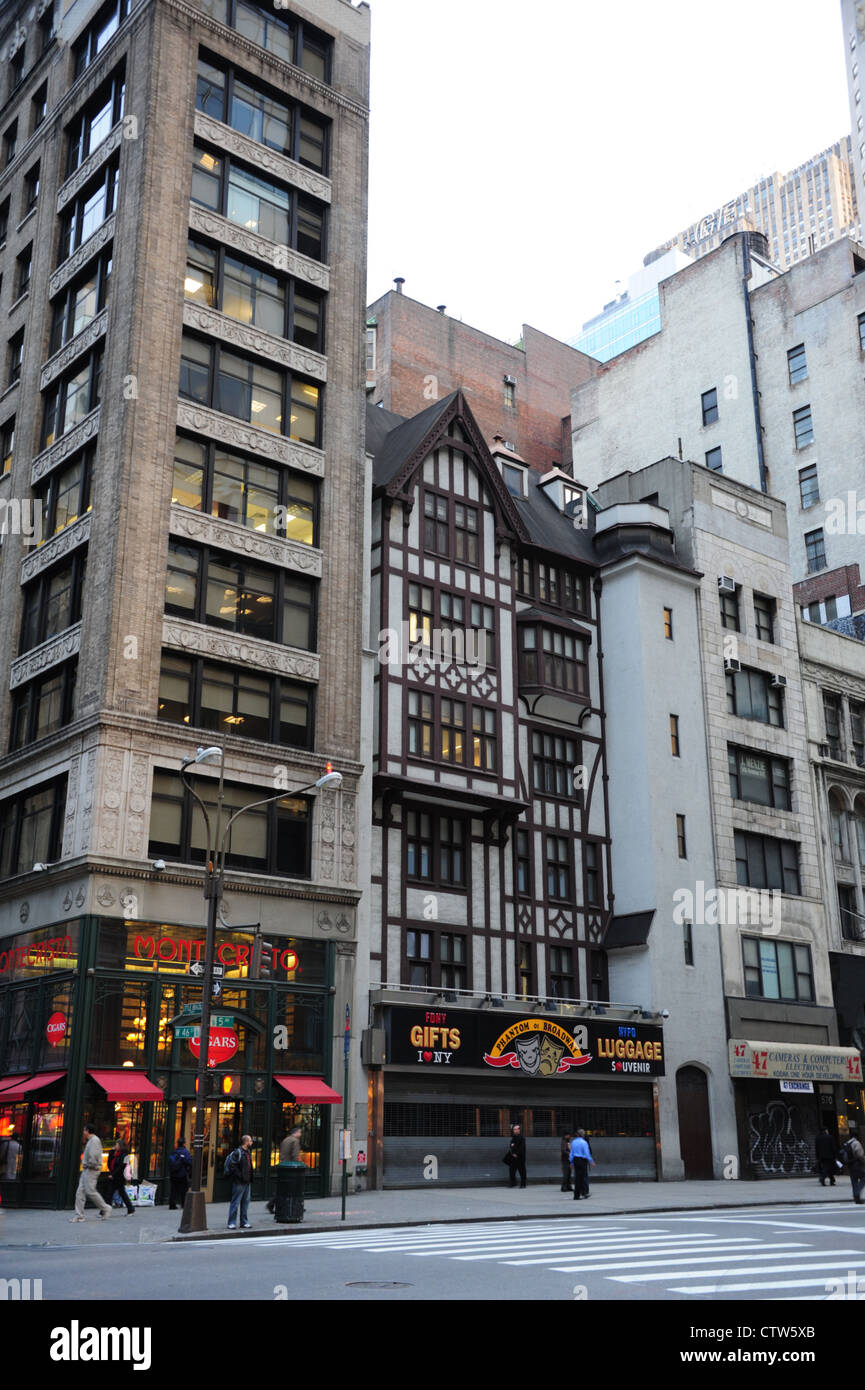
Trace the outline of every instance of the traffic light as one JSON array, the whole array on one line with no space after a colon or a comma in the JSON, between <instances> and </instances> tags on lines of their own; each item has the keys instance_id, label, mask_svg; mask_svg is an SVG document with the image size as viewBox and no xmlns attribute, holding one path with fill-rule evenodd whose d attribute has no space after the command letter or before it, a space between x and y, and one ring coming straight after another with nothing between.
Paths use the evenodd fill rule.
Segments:
<instances>
[{"instance_id":1,"label":"traffic light","mask_svg":"<svg viewBox=\"0 0 865 1390\"><path fill-rule=\"evenodd\" d=\"M252 966L251 970L252 978L263 980L273 978L273 958L274 948L273 944L264 940L261 936L257 935L254 940L252 956Z\"/></svg>"}]
</instances>

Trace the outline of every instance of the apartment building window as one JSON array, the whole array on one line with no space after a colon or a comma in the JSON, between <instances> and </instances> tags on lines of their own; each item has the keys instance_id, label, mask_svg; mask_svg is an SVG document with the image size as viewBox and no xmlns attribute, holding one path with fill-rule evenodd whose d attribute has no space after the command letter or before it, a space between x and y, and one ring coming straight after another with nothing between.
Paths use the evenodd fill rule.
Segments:
<instances>
[{"instance_id":1,"label":"apartment building window","mask_svg":"<svg viewBox=\"0 0 865 1390\"><path fill-rule=\"evenodd\" d=\"M227 218L231 222L280 246L288 246L319 262L325 260L326 207L315 199L259 175L232 160L224 159L197 146L193 152L192 201Z\"/></svg>"},{"instance_id":2,"label":"apartment building window","mask_svg":"<svg viewBox=\"0 0 865 1390\"><path fill-rule=\"evenodd\" d=\"M479 560L478 509L459 502L454 502L454 555L458 562L477 567Z\"/></svg>"},{"instance_id":3,"label":"apartment building window","mask_svg":"<svg viewBox=\"0 0 865 1390\"><path fill-rule=\"evenodd\" d=\"M40 40L39 50L40 55L45 52L55 37L54 24L54 4L52 3L45 10L39 18L38 25Z\"/></svg>"},{"instance_id":4,"label":"apartment building window","mask_svg":"<svg viewBox=\"0 0 865 1390\"><path fill-rule=\"evenodd\" d=\"M825 550L824 532L822 528L804 534L808 572L813 573L825 569L827 565Z\"/></svg>"},{"instance_id":5,"label":"apartment building window","mask_svg":"<svg viewBox=\"0 0 865 1390\"><path fill-rule=\"evenodd\" d=\"M718 404L717 389L713 388L701 395L702 421L704 426L712 423L718 420L719 416L718 409Z\"/></svg>"},{"instance_id":6,"label":"apartment building window","mask_svg":"<svg viewBox=\"0 0 865 1390\"><path fill-rule=\"evenodd\" d=\"M799 846L793 842L737 831L734 834L738 884L744 887L779 890L794 897L800 895L799 864Z\"/></svg>"},{"instance_id":7,"label":"apartment building window","mask_svg":"<svg viewBox=\"0 0 865 1390\"><path fill-rule=\"evenodd\" d=\"M66 172L67 178L100 146L123 116L125 90L124 71L122 65L90 100L68 128L68 150Z\"/></svg>"},{"instance_id":8,"label":"apartment building window","mask_svg":"<svg viewBox=\"0 0 865 1390\"><path fill-rule=\"evenodd\" d=\"M680 859L687 859L686 821L686 817L682 814L676 814L676 821L677 852Z\"/></svg>"},{"instance_id":9,"label":"apartment building window","mask_svg":"<svg viewBox=\"0 0 865 1390\"><path fill-rule=\"evenodd\" d=\"M161 664L158 706L158 718L165 721L298 748L312 748L314 733L314 688L283 678L276 678L244 668L240 669L164 650Z\"/></svg>"},{"instance_id":10,"label":"apartment building window","mask_svg":"<svg viewBox=\"0 0 865 1390\"><path fill-rule=\"evenodd\" d=\"M248 808L231 830L227 846L226 867L234 870L265 873L283 877L309 878L311 806L307 798L288 795L282 800L252 809L252 804L266 798L273 788L226 783L224 787L224 825L234 813ZM148 856L200 864L205 862L210 847L203 814L177 772L156 769L154 773ZM216 823L216 780L198 776L195 790L207 809L212 826Z\"/></svg>"},{"instance_id":11,"label":"apartment building window","mask_svg":"<svg viewBox=\"0 0 865 1390\"><path fill-rule=\"evenodd\" d=\"M693 929L692 923L686 921L683 925L683 938L684 962L686 966L694 966Z\"/></svg>"},{"instance_id":12,"label":"apartment building window","mask_svg":"<svg viewBox=\"0 0 865 1390\"><path fill-rule=\"evenodd\" d=\"M31 104L31 121L32 131L35 132L44 121L47 114L47 84L45 82L33 96Z\"/></svg>"},{"instance_id":13,"label":"apartment building window","mask_svg":"<svg viewBox=\"0 0 865 1390\"><path fill-rule=\"evenodd\" d=\"M318 507L318 485L315 480L225 449L221 445L177 435L175 450L172 502L265 534L281 537L306 546L317 545Z\"/></svg>"},{"instance_id":14,"label":"apartment building window","mask_svg":"<svg viewBox=\"0 0 865 1390\"><path fill-rule=\"evenodd\" d=\"M101 345L94 349L70 371L56 381L43 395L43 417L39 448L44 449L72 429L99 405L101 398L103 367L103 349Z\"/></svg>"},{"instance_id":15,"label":"apartment building window","mask_svg":"<svg viewBox=\"0 0 865 1390\"><path fill-rule=\"evenodd\" d=\"M537 595L539 600L558 606L559 602L559 593L558 572L555 566L540 562L537 566Z\"/></svg>"},{"instance_id":16,"label":"apartment building window","mask_svg":"<svg viewBox=\"0 0 865 1390\"><path fill-rule=\"evenodd\" d=\"M255 85L238 71L222 68L199 57L196 108L205 114L233 128L248 138L321 173L327 173L327 150L330 123L310 110L281 100L274 94Z\"/></svg>"},{"instance_id":17,"label":"apartment building window","mask_svg":"<svg viewBox=\"0 0 865 1390\"><path fill-rule=\"evenodd\" d=\"M746 997L809 1002L814 1000L814 989L810 950L808 946L760 938L744 937L742 942Z\"/></svg>"},{"instance_id":18,"label":"apartment building window","mask_svg":"<svg viewBox=\"0 0 865 1390\"><path fill-rule=\"evenodd\" d=\"M517 829L515 839L516 893L523 896L531 896L532 892L531 857L531 849L530 832L525 829Z\"/></svg>"},{"instance_id":19,"label":"apartment building window","mask_svg":"<svg viewBox=\"0 0 865 1390\"><path fill-rule=\"evenodd\" d=\"M18 136L18 124L16 119L7 129L4 133L3 140L3 146L4 166L8 167L14 159L17 152Z\"/></svg>"},{"instance_id":20,"label":"apartment building window","mask_svg":"<svg viewBox=\"0 0 865 1390\"><path fill-rule=\"evenodd\" d=\"M865 313L863 313L858 315L857 319L859 335L859 346L861 351L865 351Z\"/></svg>"},{"instance_id":21,"label":"apartment building window","mask_svg":"<svg viewBox=\"0 0 865 1390\"><path fill-rule=\"evenodd\" d=\"M843 759L842 726L842 704L840 695L823 690L823 703L825 739L829 747L829 756L839 761Z\"/></svg>"},{"instance_id":22,"label":"apartment building window","mask_svg":"<svg viewBox=\"0 0 865 1390\"><path fill-rule=\"evenodd\" d=\"M574 772L581 759L577 740L560 735L534 730L532 734L532 764L533 788L539 795L550 795L571 798L575 795Z\"/></svg>"},{"instance_id":23,"label":"apartment building window","mask_svg":"<svg viewBox=\"0 0 865 1390\"><path fill-rule=\"evenodd\" d=\"M308 23L286 12L276 16L263 7L241 0L200 0L200 8L217 21L232 27L249 39L275 56L295 65L321 81L329 84L333 42L329 36Z\"/></svg>"},{"instance_id":24,"label":"apartment building window","mask_svg":"<svg viewBox=\"0 0 865 1390\"><path fill-rule=\"evenodd\" d=\"M588 614L588 590L584 577L566 569L561 570L563 602L565 609L570 612Z\"/></svg>"},{"instance_id":25,"label":"apartment building window","mask_svg":"<svg viewBox=\"0 0 865 1390\"><path fill-rule=\"evenodd\" d=\"M669 716L669 723L671 750L672 757L681 757L680 747L679 728L679 716L672 713Z\"/></svg>"},{"instance_id":26,"label":"apartment building window","mask_svg":"<svg viewBox=\"0 0 865 1390\"><path fill-rule=\"evenodd\" d=\"M280 572L248 562L244 558L204 548L189 547L171 540L169 548L165 611L198 622L304 650L315 650L316 588L314 584L289 572Z\"/></svg>"},{"instance_id":27,"label":"apartment building window","mask_svg":"<svg viewBox=\"0 0 865 1390\"><path fill-rule=\"evenodd\" d=\"M229 350L221 344L197 338L184 331L182 342L179 396L242 420L264 430L316 446L320 443L322 392L319 386L278 368L265 366L257 360Z\"/></svg>"},{"instance_id":28,"label":"apartment building window","mask_svg":"<svg viewBox=\"0 0 865 1390\"><path fill-rule=\"evenodd\" d=\"M32 243L18 255L16 262L16 278L15 285L16 301L29 292L32 270Z\"/></svg>"},{"instance_id":29,"label":"apartment building window","mask_svg":"<svg viewBox=\"0 0 865 1390\"><path fill-rule=\"evenodd\" d=\"M74 695L77 670L77 663L73 661L53 668L46 674L19 687L13 692L10 721L10 753L50 735L68 724L73 717Z\"/></svg>"},{"instance_id":30,"label":"apartment building window","mask_svg":"<svg viewBox=\"0 0 865 1390\"><path fill-rule=\"evenodd\" d=\"M721 623L724 628L736 632L740 632L740 591L738 585L733 592L719 590L719 595Z\"/></svg>"},{"instance_id":31,"label":"apartment building window","mask_svg":"<svg viewBox=\"0 0 865 1390\"><path fill-rule=\"evenodd\" d=\"M463 990L467 988L468 974L467 967L466 936L443 932L439 937L440 971L440 986L444 989Z\"/></svg>"},{"instance_id":32,"label":"apartment building window","mask_svg":"<svg viewBox=\"0 0 865 1390\"><path fill-rule=\"evenodd\" d=\"M408 587L408 606L409 640L413 645L419 643L427 647L431 646L434 623L434 590L430 587L411 583Z\"/></svg>"},{"instance_id":33,"label":"apartment building window","mask_svg":"<svg viewBox=\"0 0 865 1390\"><path fill-rule=\"evenodd\" d=\"M772 685L769 674L746 668L738 672L726 672L727 692L727 709L729 714L778 727L784 727L783 700L783 688Z\"/></svg>"},{"instance_id":34,"label":"apartment building window","mask_svg":"<svg viewBox=\"0 0 865 1390\"><path fill-rule=\"evenodd\" d=\"M789 381L791 385L795 384L807 378L808 372L804 343L788 350L787 354Z\"/></svg>"},{"instance_id":35,"label":"apartment building window","mask_svg":"<svg viewBox=\"0 0 865 1390\"><path fill-rule=\"evenodd\" d=\"M3 476L11 471L12 462L14 451L15 427L15 417L13 416L0 427L0 476Z\"/></svg>"},{"instance_id":36,"label":"apartment building window","mask_svg":"<svg viewBox=\"0 0 865 1390\"><path fill-rule=\"evenodd\" d=\"M570 947L552 946L549 950L549 962L550 994L553 999L575 999L577 995L575 980L573 951Z\"/></svg>"},{"instance_id":37,"label":"apartment building window","mask_svg":"<svg viewBox=\"0 0 865 1390\"><path fill-rule=\"evenodd\" d=\"M412 690L408 691L408 754L431 759L434 755L434 703L432 694Z\"/></svg>"},{"instance_id":38,"label":"apartment building window","mask_svg":"<svg viewBox=\"0 0 865 1390\"><path fill-rule=\"evenodd\" d=\"M53 355L91 323L106 306L110 284L112 267L112 255L110 250L105 252L86 269L81 276L71 282L54 302L48 354Z\"/></svg>"},{"instance_id":39,"label":"apartment building window","mask_svg":"<svg viewBox=\"0 0 865 1390\"><path fill-rule=\"evenodd\" d=\"M62 263L107 221L116 208L119 173L116 161L111 161L61 213L58 264Z\"/></svg>"},{"instance_id":40,"label":"apartment building window","mask_svg":"<svg viewBox=\"0 0 865 1390\"><path fill-rule=\"evenodd\" d=\"M38 161L26 174L24 182L24 190L23 211L25 216L29 214L37 204L40 184L40 165Z\"/></svg>"},{"instance_id":41,"label":"apartment building window","mask_svg":"<svg viewBox=\"0 0 865 1390\"><path fill-rule=\"evenodd\" d=\"M440 495L424 492L424 549L433 553L448 555L449 549L448 499Z\"/></svg>"},{"instance_id":42,"label":"apartment building window","mask_svg":"<svg viewBox=\"0 0 865 1390\"><path fill-rule=\"evenodd\" d=\"M812 417L810 404L793 412L793 417L795 444L796 449L800 450L813 442L814 436Z\"/></svg>"},{"instance_id":43,"label":"apartment building window","mask_svg":"<svg viewBox=\"0 0 865 1390\"><path fill-rule=\"evenodd\" d=\"M790 788L790 765L787 759L775 758L750 750L728 745L728 761L731 797L778 809L791 810Z\"/></svg>"},{"instance_id":44,"label":"apartment building window","mask_svg":"<svg viewBox=\"0 0 865 1390\"><path fill-rule=\"evenodd\" d=\"M49 475L42 501L42 539L47 541L86 514L91 508L92 469L95 447L81 452L65 467L57 469Z\"/></svg>"},{"instance_id":45,"label":"apartment building window","mask_svg":"<svg viewBox=\"0 0 865 1390\"><path fill-rule=\"evenodd\" d=\"M472 766L479 771L495 772L497 767L497 724L495 710L480 706L474 706L472 710Z\"/></svg>"},{"instance_id":46,"label":"apartment building window","mask_svg":"<svg viewBox=\"0 0 865 1390\"><path fill-rule=\"evenodd\" d=\"M722 451L720 445L706 452L705 457L705 463L707 468L711 471L722 472Z\"/></svg>"},{"instance_id":47,"label":"apartment building window","mask_svg":"<svg viewBox=\"0 0 865 1390\"><path fill-rule=\"evenodd\" d=\"M853 759L857 766L865 766L865 704L850 700L849 705L851 748Z\"/></svg>"},{"instance_id":48,"label":"apartment building window","mask_svg":"<svg viewBox=\"0 0 865 1390\"><path fill-rule=\"evenodd\" d=\"M667 640L673 640L673 609L666 607L663 609L664 621L664 635Z\"/></svg>"},{"instance_id":49,"label":"apartment building window","mask_svg":"<svg viewBox=\"0 0 865 1390\"><path fill-rule=\"evenodd\" d=\"M819 484L816 464L812 464L799 471L799 479L800 501L802 509L808 509L817 504L820 499Z\"/></svg>"},{"instance_id":50,"label":"apartment building window","mask_svg":"<svg viewBox=\"0 0 865 1390\"><path fill-rule=\"evenodd\" d=\"M463 888L466 882L466 851L467 835L466 822L461 818L445 815L434 815L411 810L405 812L406 872L409 879L436 884L442 887Z\"/></svg>"},{"instance_id":51,"label":"apartment building window","mask_svg":"<svg viewBox=\"0 0 865 1390\"><path fill-rule=\"evenodd\" d=\"M547 897L552 900L567 901L571 900L571 885L570 842L567 837L562 836L546 835L545 840Z\"/></svg>"},{"instance_id":52,"label":"apartment building window","mask_svg":"<svg viewBox=\"0 0 865 1390\"><path fill-rule=\"evenodd\" d=\"M585 639L557 629L521 625L519 632L519 655L521 680L528 685L540 685L583 696L588 695L588 645Z\"/></svg>"},{"instance_id":53,"label":"apartment building window","mask_svg":"<svg viewBox=\"0 0 865 1390\"><path fill-rule=\"evenodd\" d=\"M55 863L60 857L62 850L62 829L66 798L66 776L24 791L15 796L0 802L0 880L31 871L35 863Z\"/></svg>"},{"instance_id":54,"label":"apartment building window","mask_svg":"<svg viewBox=\"0 0 865 1390\"><path fill-rule=\"evenodd\" d=\"M464 702L442 697L440 704L440 741L439 754L442 760L462 764L465 758L466 723Z\"/></svg>"},{"instance_id":55,"label":"apartment building window","mask_svg":"<svg viewBox=\"0 0 865 1390\"><path fill-rule=\"evenodd\" d=\"M107 44L134 6L137 0L110 0L107 4L100 9L96 17L73 44L76 78L80 75L95 59Z\"/></svg>"},{"instance_id":56,"label":"apartment building window","mask_svg":"<svg viewBox=\"0 0 865 1390\"><path fill-rule=\"evenodd\" d=\"M10 78L8 94L10 98L20 85L23 78L26 53L26 46L23 42L9 59L9 68Z\"/></svg>"},{"instance_id":57,"label":"apartment building window","mask_svg":"<svg viewBox=\"0 0 865 1390\"><path fill-rule=\"evenodd\" d=\"M753 599L755 626L755 635L758 640L774 644L775 638L776 600L769 596L754 592Z\"/></svg>"},{"instance_id":58,"label":"apartment building window","mask_svg":"<svg viewBox=\"0 0 865 1390\"><path fill-rule=\"evenodd\" d=\"M601 860L602 849L600 843L595 841L584 841L583 854L586 900L587 905L596 907L602 905L603 891L602 865Z\"/></svg>"},{"instance_id":59,"label":"apartment building window","mask_svg":"<svg viewBox=\"0 0 865 1390\"><path fill-rule=\"evenodd\" d=\"M24 587L19 652L23 654L73 625L80 620L86 564L86 557L83 551L77 551L69 559L42 574Z\"/></svg>"},{"instance_id":60,"label":"apartment building window","mask_svg":"<svg viewBox=\"0 0 865 1390\"><path fill-rule=\"evenodd\" d=\"M7 355L8 368L7 373L7 386L13 386L20 378L23 362L24 336L24 328L22 327L8 340Z\"/></svg>"},{"instance_id":61,"label":"apartment building window","mask_svg":"<svg viewBox=\"0 0 865 1390\"><path fill-rule=\"evenodd\" d=\"M505 379L503 386L503 395L504 405L506 409L516 411L516 388L514 383Z\"/></svg>"},{"instance_id":62,"label":"apartment building window","mask_svg":"<svg viewBox=\"0 0 865 1390\"><path fill-rule=\"evenodd\" d=\"M324 349L325 295L297 281L276 275L237 256L226 249L189 239L183 291L187 299L217 310L238 321L320 352Z\"/></svg>"}]
</instances>

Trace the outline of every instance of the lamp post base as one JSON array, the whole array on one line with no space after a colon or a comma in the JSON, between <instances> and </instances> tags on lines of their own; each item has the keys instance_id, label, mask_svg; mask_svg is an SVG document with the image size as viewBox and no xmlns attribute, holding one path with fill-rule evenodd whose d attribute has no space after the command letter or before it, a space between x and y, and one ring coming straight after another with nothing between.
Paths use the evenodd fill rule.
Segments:
<instances>
[{"instance_id":1,"label":"lamp post base","mask_svg":"<svg viewBox=\"0 0 865 1390\"><path fill-rule=\"evenodd\" d=\"M206 1194L202 1191L188 1192L185 1197L182 1218L178 1229L180 1234L188 1234L207 1230L206 1211Z\"/></svg>"}]
</instances>

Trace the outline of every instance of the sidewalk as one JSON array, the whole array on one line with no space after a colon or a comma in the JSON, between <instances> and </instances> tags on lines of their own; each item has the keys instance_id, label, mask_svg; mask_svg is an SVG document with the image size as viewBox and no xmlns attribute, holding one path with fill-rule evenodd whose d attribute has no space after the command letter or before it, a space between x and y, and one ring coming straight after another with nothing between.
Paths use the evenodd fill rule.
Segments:
<instances>
[{"instance_id":1,"label":"sidewalk","mask_svg":"<svg viewBox=\"0 0 865 1390\"><path fill-rule=\"evenodd\" d=\"M754 1182L726 1181L593 1184L590 1200L576 1203L554 1183L512 1190L505 1187L433 1188L356 1193L346 1199L346 1220L342 1222L340 1196L307 1201L302 1225L276 1225L262 1201L250 1205L251 1232L226 1231L228 1203L215 1203L206 1209L209 1229L206 1235L178 1236L181 1213L165 1206L137 1209L133 1217L119 1209L105 1222L90 1208L84 1223L70 1224L71 1212L5 1208L0 1219L0 1250L27 1246L130 1245L219 1238L233 1240L258 1235L281 1235L289 1238L299 1232L337 1232L366 1227L410 1226L441 1222L498 1221L620 1215L812 1203L852 1205L850 1181L840 1174L836 1187L821 1188L815 1177Z\"/></svg>"}]
</instances>

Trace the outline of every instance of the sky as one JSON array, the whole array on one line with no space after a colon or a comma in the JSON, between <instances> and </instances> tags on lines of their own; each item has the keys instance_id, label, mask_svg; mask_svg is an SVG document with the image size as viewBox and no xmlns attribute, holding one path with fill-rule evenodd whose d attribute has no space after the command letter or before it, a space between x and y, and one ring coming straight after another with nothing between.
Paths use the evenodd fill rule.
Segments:
<instances>
[{"instance_id":1,"label":"sky","mask_svg":"<svg viewBox=\"0 0 865 1390\"><path fill-rule=\"evenodd\" d=\"M405 276L405 293L508 342L518 340L524 322L561 339L572 339L655 247L768 173L788 170L847 134L850 127L840 0L607 0L370 0L372 33L369 271L368 302L393 288L394 276Z\"/></svg>"}]
</instances>

